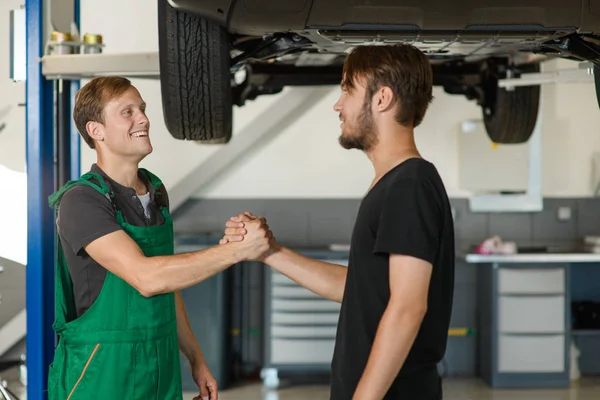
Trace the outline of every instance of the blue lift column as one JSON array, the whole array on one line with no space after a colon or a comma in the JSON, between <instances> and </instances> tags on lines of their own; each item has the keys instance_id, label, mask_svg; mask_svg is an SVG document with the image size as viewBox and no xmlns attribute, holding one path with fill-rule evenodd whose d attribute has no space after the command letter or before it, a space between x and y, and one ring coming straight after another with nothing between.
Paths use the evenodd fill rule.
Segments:
<instances>
[{"instance_id":1,"label":"blue lift column","mask_svg":"<svg viewBox=\"0 0 600 400\"><path fill-rule=\"evenodd\" d=\"M27 252L26 288L27 330L27 399L32 400L47 399L48 368L53 358L55 339L52 324L54 320L55 234L54 215L48 204L48 198L59 186L57 165L69 165L71 177L79 176L79 139L75 138L71 123L68 124L70 134L68 152L55 159L56 153L55 143L56 137L55 126L57 111L54 105L54 83L46 79L42 74L40 59L44 54L44 47L48 39L44 34L44 0L27 0L26 7L27 54L26 59L27 70L26 87L26 146L28 215L27 220L28 237ZM78 82L67 81L62 89L70 91L78 87ZM68 109L64 109L60 114L71 113L72 103L67 101ZM70 100L74 94L70 93L65 98Z\"/></svg>"},{"instance_id":2,"label":"blue lift column","mask_svg":"<svg viewBox=\"0 0 600 400\"><path fill-rule=\"evenodd\" d=\"M53 84L42 76L40 60L43 54L45 41L43 25L43 0L27 0L26 5L27 39L26 120L27 198L28 203L27 222L28 233L26 277L27 345L27 366L28 376L27 399L32 400L46 399L48 367L52 359L55 340L52 328L54 312L54 241L53 212L48 206L48 196L55 190L54 139Z\"/></svg>"}]
</instances>

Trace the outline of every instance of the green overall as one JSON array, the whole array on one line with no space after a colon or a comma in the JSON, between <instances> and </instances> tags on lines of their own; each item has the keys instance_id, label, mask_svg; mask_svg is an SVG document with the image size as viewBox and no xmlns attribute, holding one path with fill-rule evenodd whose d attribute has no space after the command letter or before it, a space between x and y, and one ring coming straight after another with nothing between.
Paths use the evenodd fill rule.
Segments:
<instances>
[{"instance_id":1,"label":"green overall","mask_svg":"<svg viewBox=\"0 0 600 400\"><path fill-rule=\"evenodd\" d=\"M175 298L173 293L158 295L147 299L125 281L109 271L99 296L88 310L80 317L76 318L71 281L60 242L57 237L56 255L55 312L54 330L59 338L53 362L50 366L48 384L49 400L103 399L118 400L177 400L182 398L180 362L177 333ZM126 223L120 210L116 210L117 220L126 233L137 243L146 256L170 255L174 253L173 229L172 220L166 207L161 207L165 221L163 225L144 227L133 226ZM93 173L87 173L78 180L70 182L49 198L50 205L57 213L62 195L76 184L90 185L111 200L114 195L100 176ZM146 170L140 169L149 179L154 188L158 188L162 182Z\"/></svg>"}]
</instances>

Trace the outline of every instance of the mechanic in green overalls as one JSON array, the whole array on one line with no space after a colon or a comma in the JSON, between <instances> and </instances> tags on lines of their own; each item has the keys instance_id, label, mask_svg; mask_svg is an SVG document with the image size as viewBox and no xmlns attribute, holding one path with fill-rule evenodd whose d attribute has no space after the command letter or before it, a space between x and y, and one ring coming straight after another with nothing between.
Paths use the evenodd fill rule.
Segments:
<instances>
[{"instance_id":1,"label":"mechanic in green overalls","mask_svg":"<svg viewBox=\"0 0 600 400\"><path fill-rule=\"evenodd\" d=\"M263 219L256 219L246 224L247 234L243 240L191 253L174 255L173 223L170 216L167 192L160 179L137 165L153 150L149 136L149 121L146 115L146 106L138 91L126 78L104 77L91 80L77 93L73 118L82 137L97 154L97 163L77 181L70 182L48 199L57 214L56 313L53 327L58 337L54 359L49 371L48 392L50 400L102 399L121 400L170 400L182 398L179 350L189 361L191 373L199 388L198 400L218 399L217 386L190 326L179 290L199 283L240 261L257 258L268 250L271 234Z\"/></svg>"}]
</instances>

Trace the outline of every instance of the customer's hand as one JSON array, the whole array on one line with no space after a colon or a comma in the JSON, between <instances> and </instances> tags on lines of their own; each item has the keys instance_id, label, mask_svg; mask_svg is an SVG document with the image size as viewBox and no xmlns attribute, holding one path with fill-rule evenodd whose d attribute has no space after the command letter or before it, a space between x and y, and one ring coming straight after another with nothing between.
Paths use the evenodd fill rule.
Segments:
<instances>
[{"instance_id":1,"label":"customer's hand","mask_svg":"<svg viewBox=\"0 0 600 400\"><path fill-rule=\"evenodd\" d=\"M259 221L260 226L259 231L264 230L268 242L266 248L262 247L262 242L260 248L256 248L252 256L248 260L252 259L262 261L270 254L279 247L264 217L257 217L248 212L246 212L230 218L226 223L226 228L224 233L224 237L220 240L219 244L235 243L239 242L242 244L249 240L251 231L250 228Z\"/></svg>"}]
</instances>

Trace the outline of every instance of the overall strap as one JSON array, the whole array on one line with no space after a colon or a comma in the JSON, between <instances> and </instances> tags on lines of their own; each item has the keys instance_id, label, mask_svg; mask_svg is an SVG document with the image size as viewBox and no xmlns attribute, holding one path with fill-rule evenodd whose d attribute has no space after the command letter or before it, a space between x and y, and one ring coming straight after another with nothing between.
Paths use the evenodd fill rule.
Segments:
<instances>
[{"instance_id":1,"label":"overall strap","mask_svg":"<svg viewBox=\"0 0 600 400\"><path fill-rule=\"evenodd\" d=\"M138 170L144 174L148 179L153 187L154 187L156 191L162 185L162 181L155 175L151 173L151 172L144 168L139 168Z\"/></svg>"},{"instance_id":2,"label":"overall strap","mask_svg":"<svg viewBox=\"0 0 600 400\"><path fill-rule=\"evenodd\" d=\"M63 195L77 184L82 184L87 185L93 188L109 199L112 202L114 195L102 178L102 177L97 174L92 172L88 172L76 180L69 181L61 188L56 192L49 196L49 206L56 211L58 208Z\"/></svg>"},{"instance_id":3,"label":"overall strap","mask_svg":"<svg viewBox=\"0 0 600 400\"><path fill-rule=\"evenodd\" d=\"M53 328L59 337L64 330L67 323L76 318L76 312L73 292L72 281L68 269L63 249L60 243L59 234L54 234L55 261L55 319L53 324ZM72 180L68 182L56 192L49 196L49 205L54 211L55 216L57 217L60 204L63 195L75 186L79 184L88 185L104 195L111 191L109 189L100 177L92 173L87 173L76 180ZM99 183L94 183L93 179Z\"/></svg>"},{"instance_id":4,"label":"overall strap","mask_svg":"<svg viewBox=\"0 0 600 400\"><path fill-rule=\"evenodd\" d=\"M168 211L166 205L162 197L163 193L162 193L160 188L163 184L161 180L155 175L146 169L144 168L137 168L149 181L152 186L155 190L155 194L156 204L164 216L166 211L168 215Z\"/></svg>"}]
</instances>

